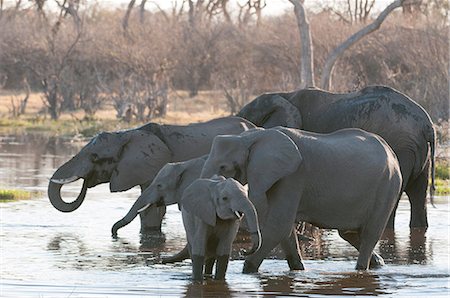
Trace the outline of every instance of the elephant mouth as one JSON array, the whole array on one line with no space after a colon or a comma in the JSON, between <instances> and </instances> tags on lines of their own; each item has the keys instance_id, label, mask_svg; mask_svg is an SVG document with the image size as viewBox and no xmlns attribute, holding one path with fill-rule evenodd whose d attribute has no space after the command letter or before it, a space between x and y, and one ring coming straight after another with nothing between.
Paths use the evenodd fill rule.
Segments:
<instances>
[{"instance_id":1,"label":"elephant mouth","mask_svg":"<svg viewBox=\"0 0 450 298\"><path fill-rule=\"evenodd\" d=\"M240 220L244 217L244 213L239 211L234 211L235 216Z\"/></svg>"}]
</instances>

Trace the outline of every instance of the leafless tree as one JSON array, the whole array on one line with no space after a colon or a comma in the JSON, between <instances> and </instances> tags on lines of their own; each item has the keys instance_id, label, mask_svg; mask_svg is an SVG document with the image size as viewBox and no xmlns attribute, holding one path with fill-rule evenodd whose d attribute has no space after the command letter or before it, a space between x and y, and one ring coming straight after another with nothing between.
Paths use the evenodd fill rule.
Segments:
<instances>
[{"instance_id":1,"label":"leafless tree","mask_svg":"<svg viewBox=\"0 0 450 298\"><path fill-rule=\"evenodd\" d=\"M311 87L315 87L314 78L314 70L313 47L310 26L304 5L304 0L289 0L294 6L294 11L296 16L297 24L299 31L301 43L301 49L300 72L300 88Z\"/></svg>"},{"instance_id":2,"label":"leafless tree","mask_svg":"<svg viewBox=\"0 0 450 298\"><path fill-rule=\"evenodd\" d=\"M381 25L389 14L397 8L402 6L407 1L403 0L396 0L386 7L378 16L375 20L352 35L333 50L328 56L324 64L321 76L321 88L328 90L331 84L331 77L334 66L337 60L343 53L345 51L359 41L371 33L379 29Z\"/></svg>"}]
</instances>

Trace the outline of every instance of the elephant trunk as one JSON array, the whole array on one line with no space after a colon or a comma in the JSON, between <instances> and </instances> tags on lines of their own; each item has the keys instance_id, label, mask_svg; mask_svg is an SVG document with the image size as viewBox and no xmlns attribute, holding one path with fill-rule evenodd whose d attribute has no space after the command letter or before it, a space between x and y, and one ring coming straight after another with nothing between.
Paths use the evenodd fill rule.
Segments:
<instances>
[{"instance_id":1,"label":"elephant trunk","mask_svg":"<svg viewBox=\"0 0 450 298\"><path fill-rule=\"evenodd\" d=\"M242 209L241 211L244 213L246 222L248 226L248 230L251 236L252 243L252 247L249 251L245 252L245 255L249 255L255 253L260 247L262 243L262 239L258 220L257 212L255 208L251 202L247 199L246 199Z\"/></svg>"},{"instance_id":2,"label":"elephant trunk","mask_svg":"<svg viewBox=\"0 0 450 298\"><path fill-rule=\"evenodd\" d=\"M52 205L58 210L62 212L71 212L77 209L83 202L86 195L87 189L87 180L84 180L83 184L82 189L76 200L70 203L66 203L61 197L61 188L64 183L56 183L50 180L48 188L48 196ZM72 179L72 181L66 180L66 183L73 181L77 179Z\"/></svg>"},{"instance_id":3,"label":"elephant trunk","mask_svg":"<svg viewBox=\"0 0 450 298\"><path fill-rule=\"evenodd\" d=\"M151 204L145 201L145 198L142 194L136 201L125 216L114 224L111 230L112 234L113 237L117 237L117 231L121 228L127 225L136 218L139 213L144 210L148 208Z\"/></svg>"}]
</instances>

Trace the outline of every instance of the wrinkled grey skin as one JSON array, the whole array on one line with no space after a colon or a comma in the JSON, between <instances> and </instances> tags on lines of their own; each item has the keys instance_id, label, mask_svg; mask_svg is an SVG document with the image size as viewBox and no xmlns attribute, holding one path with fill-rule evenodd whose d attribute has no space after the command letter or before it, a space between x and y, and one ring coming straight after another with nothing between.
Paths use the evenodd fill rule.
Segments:
<instances>
[{"instance_id":1,"label":"wrinkled grey skin","mask_svg":"<svg viewBox=\"0 0 450 298\"><path fill-rule=\"evenodd\" d=\"M402 189L408 196L411 206L411 212L410 227L427 228L428 224L426 210L426 196L430 165L432 176L432 183L430 187L430 194L432 200L434 189L434 163L435 133L431 119L424 109L405 95L391 88L382 86L371 86L354 93L338 94L332 93L317 89L306 89L285 93L274 93L261 95L248 104L237 115L247 119L259 126L267 128L277 126L283 126L321 133L328 133L344 128L360 128L379 135L389 144L398 157L403 177L403 184ZM395 209L389 220L387 228L394 229Z\"/></svg>"},{"instance_id":2,"label":"wrinkled grey skin","mask_svg":"<svg viewBox=\"0 0 450 298\"><path fill-rule=\"evenodd\" d=\"M166 206L174 204L178 204L179 211L181 208L181 200L184 190L193 182L200 177L201 172L207 157L207 155L201 157L182 162L173 163L169 163L162 167L162 168L155 177L149 187L146 188L138 198L125 216L113 225L112 230L112 236L116 238L118 230L128 224L137 217L139 213L152 206Z\"/></svg>"},{"instance_id":3,"label":"wrinkled grey skin","mask_svg":"<svg viewBox=\"0 0 450 298\"><path fill-rule=\"evenodd\" d=\"M233 243L239 227L240 220L244 214L253 242L253 246L247 254L257 253L261 245L261 237L256 210L248 198L246 189L238 182L232 178L214 177L210 179L197 179L183 192L181 207L183 222L185 229L192 262L192 277L194 281L203 281L203 273L211 275L213 266L216 261L215 279L220 280L224 279Z\"/></svg>"},{"instance_id":4,"label":"wrinkled grey skin","mask_svg":"<svg viewBox=\"0 0 450 298\"><path fill-rule=\"evenodd\" d=\"M381 235L400 194L402 180L399 165L395 154L385 141L378 136L359 129L345 129L329 134L317 134L289 128L278 127L271 129L254 128L237 136L219 136L215 138L208 158L202 171L201 177L209 177L216 174L234 178L243 184L248 183L249 198L256 207L260 221L262 237L262 246L257 252L246 258L243 272L257 272L262 261L276 245L291 237L294 224L299 221L308 222L319 227L337 229L341 237L358 249L359 253L356 269L363 270L383 264L383 259L372 251ZM294 269L304 269L297 244L291 246L289 268ZM298 265L293 268L292 263Z\"/></svg>"},{"instance_id":5,"label":"wrinkled grey skin","mask_svg":"<svg viewBox=\"0 0 450 298\"><path fill-rule=\"evenodd\" d=\"M237 117L227 117L184 126L172 125L160 125L151 123L135 129L110 133L104 132L96 136L71 159L57 169L51 178L48 188L48 193L50 201L55 208L63 212L71 212L78 208L84 199L87 189L102 183L110 182L110 190L114 192L125 191L137 185L143 190L149 185L157 173L166 163L182 161L208 154L213 138L218 134L236 134L255 126L248 121ZM141 234L156 230L160 231L162 217L165 213L165 207L152 207L140 213L141 223ZM84 179L83 188L77 199L70 204L61 199L60 190L63 184L72 182L80 178Z\"/></svg>"}]
</instances>

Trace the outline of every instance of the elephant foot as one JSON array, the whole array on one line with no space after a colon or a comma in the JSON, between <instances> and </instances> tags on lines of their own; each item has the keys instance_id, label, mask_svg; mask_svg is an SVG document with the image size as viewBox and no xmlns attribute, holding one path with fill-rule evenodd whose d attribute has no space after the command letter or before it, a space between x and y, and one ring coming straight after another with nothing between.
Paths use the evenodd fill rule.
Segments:
<instances>
[{"instance_id":1,"label":"elephant foot","mask_svg":"<svg viewBox=\"0 0 450 298\"><path fill-rule=\"evenodd\" d=\"M229 255L221 255L223 256L218 256L217 259L215 275L215 280L224 280L228 265L229 259Z\"/></svg>"},{"instance_id":2,"label":"elephant foot","mask_svg":"<svg viewBox=\"0 0 450 298\"><path fill-rule=\"evenodd\" d=\"M379 268L385 265L385 263L382 257L376 253L374 252L373 251L371 258L369 266L369 269L374 269Z\"/></svg>"},{"instance_id":3,"label":"elephant foot","mask_svg":"<svg viewBox=\"0 0 450 298\"><path fill-rule=\"evenodd\" d=\"M192 277L193 281L200 282L204 281L203 280L204 264L205 259L204 256L197 255L193 255L191 259L192 261Z\"/></svg>"},{"instance_id":4,"label":"elephant foot","mask_svg":"<svg viewBox=\"0 0 450 298\"><path fill-rule=\"evenodd\" d=\"M303 270L305 269L301 259L300 259L297 257L287 256L286 259L288 263L290 270Z\"/></svg>"},{"instance_id":5,"label":"elephant foot","mask_svg":"<svg viewBox=\"0 0 450 298\"><path fill-rule=\"evenodd\" d=\"M250 273L254 273L258 272L258 267L257 267L251 263L252 262L246 260L244 263L244 265L242 273L248 274Z\"/></svg>"}]
</instances>

